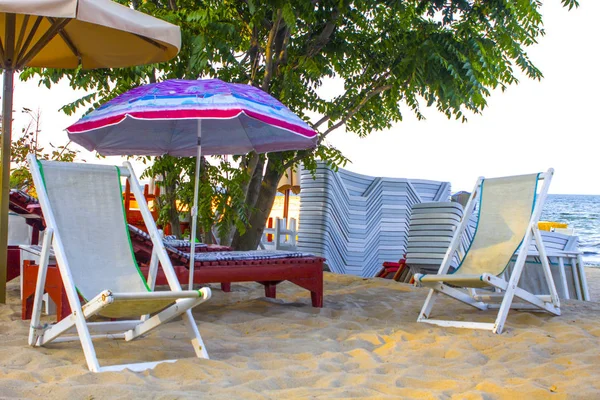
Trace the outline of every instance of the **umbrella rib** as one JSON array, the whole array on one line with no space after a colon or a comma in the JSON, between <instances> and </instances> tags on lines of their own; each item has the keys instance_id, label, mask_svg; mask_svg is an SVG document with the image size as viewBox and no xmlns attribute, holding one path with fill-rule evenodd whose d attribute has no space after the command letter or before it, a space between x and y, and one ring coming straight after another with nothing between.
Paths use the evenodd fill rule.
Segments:
<instances>
[{"instance_id":1,"label":"umbrella rib","mask_svg":"<svg viewBox=\"0 0 600 400\"><path fill-rule=\"evenodd\" d=\"M36 20L32 26L31 30L28 35L23 44L23 46L19 48L18 53L17 60L20 60L24 54L24 53L29 46L39 27L44 17L38 16Z\"/></svg>"},{"instance_id":2,"label":"umbrella rib","mask_svg":"<svg viewBox=\"0 0 600 400\"><path fill-rule=\"evenodd\" d=\"M4 68L6 67L5 56L4 48L3 45L1 37L0 40L0 61L1 61Z\"/></svg>"},{"instance_id":3,"label":"umbrella rib","mask_svg":"<svg viewBox=\"0 0 600 400\"><path fill-rule=\"evenodd\" d=\"M21 27L19 35L16 46L15 47L15 52L18 53L22 45L25 34L29 20L30 16L29 14L25 14Z\"/></svg>"},{"instance_id":4,"label":"umbrella rib","mask_svg":"<svg viewBox=\"0 0 600 400\"><path fill-rule=\"evenodd\" d=\"M62 39L69 48L75 57L76 56L78 58L80 65L81 63L81 54L78 50L77 48L72 41L67 32L63 29L61 29L58 33ZM48 17L47 19L52 23L50 24L54 24L55 22L54 18L52 18Z\"/></svg>"},{"instance_id":5,"label":"umbrella rib","mask_svg":"<svg viewBox=\"0 0 600 400\"><path fill-rule=\"evenodd\" d=\"M40 39L23 58L19 60L16 64L17 69L19 69L26 65L32 58L58 34L60 30L64 28L70 21L70 19L57 19L53 25L48 29Z\"/></svg>"},{"instance_id":6,"label":"umbrella rib","mask_svg":"<svg viewBox=\"0 0 600 400\"><path fill-rule=\"evenodd\" d=\"M5 15L5 33L6 49L3 49L3 63L5 69L15 69L12 67L16 64L13 59L14 55L14 37L16 21L16 15L12 13Z\"/></svg>"},{"instance_id":7,"label":"umbrella rib","mask_svg":"<svg viewBox=\"0 0 600 400\"><path fill-rule=\"evenodd\" d=\"M156 41L152 39L138 34L133 34L136 36L140 39L147 42L156 47L164 51L167 50L167 47Z\"/></svg>"}]
</instances>

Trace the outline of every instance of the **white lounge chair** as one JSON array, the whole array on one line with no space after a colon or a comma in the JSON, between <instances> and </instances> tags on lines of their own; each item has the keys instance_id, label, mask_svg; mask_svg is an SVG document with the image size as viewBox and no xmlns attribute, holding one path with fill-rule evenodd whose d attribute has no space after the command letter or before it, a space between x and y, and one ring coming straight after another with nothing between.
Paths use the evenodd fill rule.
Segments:
<instances>
[{"instance_id":1,"label":"white lounge chair","mask_svg":"<svg viewBox=\"0 0 600 400\"><path fill-rule=\"evenodd\" d=\"M211 295L210 289L182 290L131 166L128 162L122 167L41 161L30 155L28 161L47 227L43 245L35 296L29 340L31 346L40 346L59 341L80 340L89 369L94 372L115 371L127 368L136 371L152 368L162 362L175 362L170 360L100 367L91 338L123 338L128 342L182 314L197 358L209 358L191 311L193 307L209 299ZM167 278L171 291L153 291L158 262L154 262L147 281L143 277L134 258L124 214L121 185L121 176L129 180L153 243L156 254ZM54 251L72 314L48 328L39 325L47 267L51 246ZM137 318L127 320L88 322L89 318L96 315L112 318ZM72 332L75 327L77 335L58 337L64 334ZM80 297L87 303L82 307Z\"/></svg>"},{"instance_id":2,"label":"white lounge chair","mask_svg":"<svg viewBox=\"0 0 600 400\"><path fill-rule=\"evenodd\" d=\"M415 274L415 284L431 288L417 321L443 326L491 330L495 333L502 333L508 312L511 307L546 311L560 316L560 305L546 253L538 227L538 222L553 173L551 168L545 173L490 179L479 178L470 198L458 229L455 233L437 275ZM429 318L436 298L439 293L444 294L481 310L500 308L495 323L438 320ZM517 286L527 257L527 251L519 252L511 275L508 281L501 277L513 256L521 244L523 249L529 249L531 239L535 240L550 295L533 295ZM461 263L453 273L448 273L454 254L459 248L463 233L468 225L476 204L479 199L479 217L474 237L468 250ZM512 304L515 296L523 300L525 304ZM541 189L537 194L539 180L544 180ZM475 291L483 288L493 288L493 291ZM468 288L465 292L457 287ZM501 299L501 304L492 302Z\"/></svg>"}]
</instances>

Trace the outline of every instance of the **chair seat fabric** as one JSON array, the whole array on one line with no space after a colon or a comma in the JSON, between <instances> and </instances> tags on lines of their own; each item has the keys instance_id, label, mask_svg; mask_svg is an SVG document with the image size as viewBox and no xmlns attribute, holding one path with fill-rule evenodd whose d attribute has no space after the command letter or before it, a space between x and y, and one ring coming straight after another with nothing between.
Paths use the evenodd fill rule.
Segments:
<instances>
[{"instance_id":1,"label":"chair seat fabric","mask_svg":"<svg viewBox=\"0 0 600 400\"><path fill-rule=\"evenodd\" d=\"M477 275L486 272L498 276L504 272L514 254L520 246L529 225L536 197L537 182L539 174L529 174L518 176L487 179L483 180L479 203L479 216L474 238L462 262L454 273L462 275Z\"/></svg>"}]
</instances>

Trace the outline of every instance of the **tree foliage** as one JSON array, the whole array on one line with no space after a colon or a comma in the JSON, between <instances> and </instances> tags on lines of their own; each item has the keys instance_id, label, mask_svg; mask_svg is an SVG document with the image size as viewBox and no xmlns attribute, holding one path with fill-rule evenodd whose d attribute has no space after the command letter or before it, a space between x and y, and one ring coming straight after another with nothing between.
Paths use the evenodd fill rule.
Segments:
<instances>
[{"instance_id":1,"label":"tree foliage","mask_svg":"<svg viewBox=\"0 0 600 400\"><path fill-rule=\"evenodd\" d=\"M35 190L30 171L27 164L27 154L34 153L37 159L67 162L73 162L78 152L69 148L69 144L56 146L50 143L50 149L46 150L39 142L41 113L27 108L23 108L22 113L29 115L29 121L26 126L22 128L21 135L13 140L11 146L11 160L10 187L22 190L34 196L35 196Z\"/></svg>"},{"instance_id":2,"label":"tree foliage","mask_svg":"<svg viewBox=\"0 0 600 400\"><path fill-rule=\"evenodd\" d=\"M423 107L433 107L448 117L465 121L468 115L484 110L491 91L517 83L519 73L536 80L543 76L527 56L526 47L535 43L544 34L540 10L542 1L532 0L384 0L239 0L119 0L119 2L182 26L182 50L175 59L162 64L114 70L50 70L30 69L23 72L22 79L39 76L42 84L49 86L66 76L73 88L86 89L90 94L62 108L67 114L82 107L93 107L135 86L170 78L218 77L226 81L246 83L259 87L277 98L308 122L319 132L319 147L313 151L274 153L262 156L253 153L240 157L240 179L234 188L208 177L202 182L218 185L230 202L240 194L246 206L220 210L219 219L231 211L239 214L229 222L240 229L240 222L250 224L246 232L235 234L234 243L239 248L255 248L274 200L277 182L286 168L301 162L310 169L314 167L316 158L324 159L333 166L342 165L348 160L325 140L328 134L344 125L347 132L364 136L373 131L385 129L400 121L408 111L423 120ZM328 93L321 88L331 78L343 82L341 93ZM232 165L220 163L216 168L226 175ZM576 0L560 0L569 9L578 5ZM213 195L219 191L213 186Z\"/></svg>"}]
</instances>

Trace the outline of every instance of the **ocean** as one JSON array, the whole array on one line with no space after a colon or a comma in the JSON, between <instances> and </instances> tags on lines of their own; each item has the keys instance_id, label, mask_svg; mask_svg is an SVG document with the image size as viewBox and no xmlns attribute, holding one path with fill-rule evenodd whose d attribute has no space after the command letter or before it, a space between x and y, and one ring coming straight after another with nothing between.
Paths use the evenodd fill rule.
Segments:
<instances>
[{"instance_id":1,"label":"ocean","mask_svg":"<svg viewBox=\"0 0 600 400\"><path fill-rule=\"evenodd\" d=\"M546 201L540 221L551 221L568 223L569 227L574 229L574 234L579 237L579 247L583 254L584 265L589 266L600 267L600 196L592 195L549 195Z\"/></svg>"}]
</instances>

